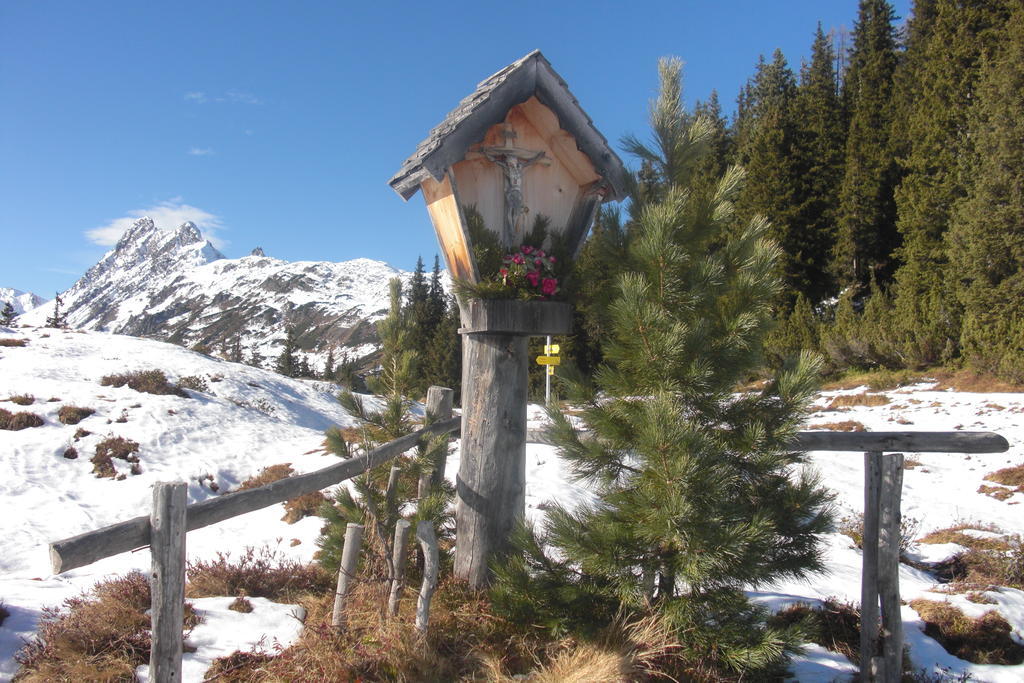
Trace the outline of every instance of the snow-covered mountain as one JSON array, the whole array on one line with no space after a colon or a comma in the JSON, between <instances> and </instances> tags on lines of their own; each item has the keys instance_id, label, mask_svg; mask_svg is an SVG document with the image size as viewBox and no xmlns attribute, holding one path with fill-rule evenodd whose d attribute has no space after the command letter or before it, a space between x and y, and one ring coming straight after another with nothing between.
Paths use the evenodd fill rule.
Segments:
<instances>
[{"instance_id":1,"label":"snow-covered mountain","mask_svg":"<svg viewBox=\"0 0 1024 683\"><path fill-rule=\"evenodd\" d=\"M20 315L26 311L41 305L48 301L44 298L31 292L25 292L11 288L0 288L0 308L4 304L10 302L12 305L16 315Z\"/></svg>"},{"instance_id":2,"label":"snow-covered mountain","mask_svg":"<svg viewBox=\"0 0 1024 683\"><path fill-rule=\"evenodd\" d=\"M141 218L125 233L113 248L61 297L70 327L161 339L188 346L200 345L215 350L233 343L237 336L247 350L255 345L266 358L277 354L287 324L296 326L301 350L325 352L331 344L357 358L373 348L376 338L371 322L382 316L387 307L389 279L411 275L378 261L359 259L343 262L285 261L265 256L260 248L240 259L228 259L208 242L192 222L171 231L160 230L150 218ZM43 306L18 319L22 325L43 325L53 306Z\"/></svg>"}]
</instances>

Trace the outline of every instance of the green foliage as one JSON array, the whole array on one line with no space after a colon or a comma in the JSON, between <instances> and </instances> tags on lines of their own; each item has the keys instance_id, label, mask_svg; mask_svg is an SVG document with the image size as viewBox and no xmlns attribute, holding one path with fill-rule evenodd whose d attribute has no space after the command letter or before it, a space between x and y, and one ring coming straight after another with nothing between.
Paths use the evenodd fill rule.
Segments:
<instances>
[{"instance_id":1,"label":"green foliage","mask_svg":"<svg viewBox=\"0 0 1024 683\"><path fill-rule=\"evenodd\" d=\"M792 310L783 314L777 327L768 334L765 340L765 351L767 360L770 366L776 368L782 367L789 358L798 355L802 351L818 352L820 348L821 325L816 317L809 301L802 292L798 294Z\"/></svg>"},{"instance_id":2,"label":"green foliage","mask_svg":"<svg viewBox=\"0 0 1024 683\"><path fill-rule=\"evenodd\" d=\"M0 324L9 327L13 324L14 319L16 316L12 303L8 301L4 303L3 309L0 312Z\"/></svg>"},{"instance_id":3,"label":"green foliage","mask_svg":"<svg viewBox=\"0 0 1024 683\"><path fill-rule=\"evenodd\" d=\"M67 312L62 310L63 301L59 293L55 293L54 302L54 313L46 319L45 324L46 327L62 329L67 327Z\"/></svg>"},{"instance_id":4,"label":"green foliage","mask_svg":"<svg viewBox=\"0 0 1024 683\"><path fill-rule=\"evenodd\" d=\"M894 74L898 59L893 7L885 0L861 0L855 28L849 70L844 80L845 95L851 114L846 142L845 167L840 193L837 239L833 254L833 271L840 285L867 284L873 272L886 283L893 269L892 254L899 243L894 195L898 174L890 138L893 115L892 96Z\"/></svg>"},{"instance_id":5,"label":"green foliage","mask_svg":"<svg viewBox=\"0 0 1024 683\"><path fill-rule=\"evenodd\" d=\"M734 387L761 369L762 347L781 285L777 277L778 248L765 239L770 225L756 218L731 239L723 234L733 221L732 202L743 174L728 171L710 197L688 192L674 180L693 177L676 163L692 164L703 138L685 127L677 84L664 83L672 65L662 62L663 90L651 118L656 140L674 155L671 159L644 156L667 182L641 210L629 253L630 270L618 278L618 294L610 309L611 337L595 379L596 393L579 384L571 390L587 398L578 417L597 438L583 441L567 417L552 407L550 435L577 477L597 491L597 502L571 509L557 505L549 509L542 529L520 535L521 556L496 569L495 605L525 620L557 630L599 629L612 613L659 613L682 644L680 658L725 672L768 672L799 640L795 630L769 628L765 614L747 602L741 588L787 577L798 577L821 567L817 535L829 527L828 495L811 474L791 478L790 466L804 458L787 447L803 420L816 386L818 362L807 353L777 373L762 391L735 397Z\"/></svg>"},{"instance_id":6,"label":"green foliage","mask_svg":"<svg viewBox=\"0 0 1024 683\"><path fill-rule=\"evenodd\" d=\"M275 363L275 371L287 377L296 377L300 376L300 369L299 360L297 354L297 333L294 325L288 325L286 329L286 334L282 350Z\"/></svg>"},{"instance_id":7,"label":"green foliage","mask_svg":"<svg viewBox=\"0 0 1024 683\"><path fill-rule=\"evenodd\" d=\"M1024 292L1024 198L1021 191L1024 174L1024 122L1021 117L1024 106L1024 11L1016 7L1007 23L998 51L983 63L976 94L977 99L969 118L973 148L965 164L970 183L967 195L957 206L949 237L951 244L950 254L959 277L959 300L964 306L961 340L965 361L973 367L1015 381L1024 380L1024 312L1020 306Z\"/></svg>"}]
</instances>

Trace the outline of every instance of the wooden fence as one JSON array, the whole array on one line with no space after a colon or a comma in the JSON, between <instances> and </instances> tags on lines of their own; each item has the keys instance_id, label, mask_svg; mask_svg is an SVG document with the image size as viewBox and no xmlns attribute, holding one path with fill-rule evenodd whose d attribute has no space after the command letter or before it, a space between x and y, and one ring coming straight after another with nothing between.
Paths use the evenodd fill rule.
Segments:
<instances>
[{"instance_id":1,"label":"wooden fence","mask_svg":"<svg viewBox=\"0 0 1024 683\"><path fill-rule=\"evenodd\" d=\"M276 481L263 487L228 494L186 507L186 484L182 482L156 484L152 514L52 543L50 549L54 574L85 566L103 558L149 545L152 557L152 623L151 679L160 683L180 680L182 648L182 611L185 577L185 533L202 527L335 485L392 459L412 448L422 437L459 432L461 417L451 417L451 390L432 386L428 398L427 412L441 419L429 426L381 446L361 456L310 473ZM862 681L900 681L903 637L898 580L900 519L903 455L894 451L964 453L994 453L1008 450L1005 438L989 432L800 432L794 443L794 450L863 452L865 465L865 523L863 543L861 661ZM543 431L528 431L528 442L549 443ZM339 573L339 597L344 595L340 587L349 577L344 568ZM418 612L416 625L426 624L426 615ZM428 606L432 589L420 598Z\"/></svg>"}]
</instances>

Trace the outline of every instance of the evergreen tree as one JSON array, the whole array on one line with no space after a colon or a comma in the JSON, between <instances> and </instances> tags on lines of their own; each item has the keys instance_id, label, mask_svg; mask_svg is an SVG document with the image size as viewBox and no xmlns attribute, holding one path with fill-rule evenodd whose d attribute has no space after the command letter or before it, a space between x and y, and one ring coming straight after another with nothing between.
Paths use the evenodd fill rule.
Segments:
<instances>
[{"instance_id":1,"label":"evergreen tree","mask_svg":"<svg viewBox=\"0 0 1024 683\"><path fill-rule=\"evenodd\" d=\"M799 250L791 256L795 264L797 289L811 302L817 303L833 293L834 287L829 270L829 258L835 242L840 183L842 179L845 132L832 42L819 25L812 45L810 61L803 66L794 104L794 121L797 139L797 210L792 219L793 243Z\"/></svg>"},{"instance_id":2,"label":"evergreen tree","mask_svg":"<svg viewBox=\"0 0 1024 683\"><path fill-rule=\"evenodd\" d=\"M969 115L976 99L978 66L983 54L990 52L1008 17L1003 0L969 3L954 0L924 0L916 4L909 26L906 55L897 77L900 114L897 118L903 177L895 195L898 209L898 227L902 237L901 267L897 274L894 303L908 364L927 365L950 360L958 350L961 313L954 286L957 278L951 276L945 236L955 204L966 195L965 179L958 161L964 157L970 137L965 134Z\"/></svg>"},{"instance_id":3,"label":"evergreen tree","mask_svg":"<svg viewBox=\"0 0 1024 683\"><path fill-rule=\"evenodd\" d=\"M624 613L630 619L654 612L680 644L678 670L667 672L686 679L711 666L733 673L769 669L797 642L799 634L766 626L766 615L746 601L742 588L820 569L817 534L828 529L827 494L809 475L793 476L788 467L803 458L788 447L804 416L815 388L817 363L807 355L778 375L764 390L735 397L734 390L760 368L761 342L769 327L780 284L775 273L779 250L765 239L769 225L758 217L732 238L722 237L733 216L732 200L741 183L742 171L727 172L713 197L703 197L674 182L661 190L662 201L644 206L630 250L631 271L619 277L619 294L612 306L612 335L593 389L577 383L573 402L585 406L579 417L597 438L583 442L567 417L552 409L552 437L578 477L594 486L598 502L573 509L551 507L539 538L525 531L519 541L526 550L498 570L494 602L516 619L553 628L594 629ZM662 91L651 117L656 139L668 141L683 159L695 155L687 146L700 137L684 131L678 91L662 63Z\"/></svg>"},{"instance_id":4,"label":"evergreen tree","mask_svg":"<svg viewBox=\"0 0 1024 683\"><path fill-rule=\"evenodd\" d=\"M893 112L892 101L893 80L898 58L893 9L887 0L860 0L849 67L844 83L850 114L850 120L846 142L843 179L840 187L837 240L833 253L832 268L840 286L860 285L866 287L873 272L886 284L895 268L891 255L899 245L893 194L898 175L890 139Z\"/></svg>"},{"instance_id":5,"label":"evergreen tree","mask_svg":"<svg viewBox=\"0 0 1024 683\"><path fill-rule=\"evenodd\" d=\"M264 356L260 352L257 342L253 342L249 348L249 355L245 362L252 367L262 368L265 360Z\"/></svg>"},{"instance_id":6,"label":"evergreen tree","mask_svg":"<svg viewBox=\"0 0 1024 683\"><path fill-rule=\"evenodd\" d=\"M992 58L983 60L974 104L968 122L973 147L966 159L965 176L970 180L967 195L956 207L950 234L952 271L958 274L959 298L964 308L962 337L963 357L973 367L1019 382L1024 379L1024 246L1024 127L1024 10L1018 3L1012 12L999 39L999 48Z\"/></svg>"},{"instance_id":7,"label":"evergreen tree","mask_svg":"<svg viewBox=\"0 0 1024 683\"><path fill-rule=\"evenodd\" d=\"M427 369L425 375L429 383L453 389L456 405L461 399L461 379L462 357L461 336L458 331L461 324L458 304L453 294L442 299L444 306L443 312L434 328L427 347L426 358Z\"/></svg>"},{"instance_id":8,"label":"evergreen tree","mask_svg":"<svg viewBox=\"0 0 1024 683\"><path fill-rule=\"evenodd\" d=\"M67 316L66 312L62 310L63 301L59 293L55 293L54 304L54 310L53 315L47 318L45 322L46 327L62 329L67 327Z\"/></svg>"},{"instance_id":9,"label":"evergreen tree","mask_svg":"<svg viewBox=\"0 0 1024 683\"><path fill-rule=\"evenodd\" d=\"M228 361L239 363L243 362L244 358L243 348L240 334L236 334L234 337L228 352Z\"/></svg>"},{"instance_id":10,"label":"evergreen tree","mask_svg":"<svg viewBox=\"0 0 1024 683\"><path fill-rule=\"evenodd\" d=\"M334 346L332 345L328 347L327 357L326 356L323 370L321 374L322 379L329 381L335 381L337 368L334 353Z\"/></svg>"},{"instance_id":11,"label":"evergreen tree","mask_svg":"<svg viewBox=\"0 0 1024 683\"><path fill-rule=\"evenodd\" d=\"M14 309L12 303L9 301L4 304L2 311L0 311L0 324L10 327L13 323L16 314Z\"/></svg>"},{"instance_id":12,"label":"evergreen tree","mask_svg":"<svg viewBox=\"0 0 1024 683\"><path fill-rule=\"evenodd\" d=\"M294 325L288 325L286 328L286 335L283 348L281 353L277 358L275 364L275 371L288 377L298 377L300 369L297 355L297 334Z\"/></svg>"}]
</instances>

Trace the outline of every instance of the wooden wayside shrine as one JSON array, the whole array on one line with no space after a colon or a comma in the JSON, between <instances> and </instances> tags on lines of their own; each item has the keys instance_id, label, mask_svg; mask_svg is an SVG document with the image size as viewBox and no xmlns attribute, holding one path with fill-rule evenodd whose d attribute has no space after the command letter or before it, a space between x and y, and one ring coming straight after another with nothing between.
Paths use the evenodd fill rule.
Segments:
<instances>
[{"instance_id":1,"label":"wooden wayside shrine","mask_svg":"<svg viewBox=\"0 0 1024 683\"><path fill-rule=\"evenodd\" d=\"M548 231L565 245L570 259L577 256L602 202L625 198L627 175L623 164L543 55L536 50L486 79L436 126L389 183L406 201L421 190L451 276L475 285L498 275L479 271L466 212L475 211L500 246L511 254L522 245L538 216L547 219ZM515 521L525 514L525 464L528 337L571 333L572 306L566 302L460 298L463 345L462 447L457 486L455 574L477 588L488 583L488 558L504 549Z\"/></svg>"}]
</instances>

